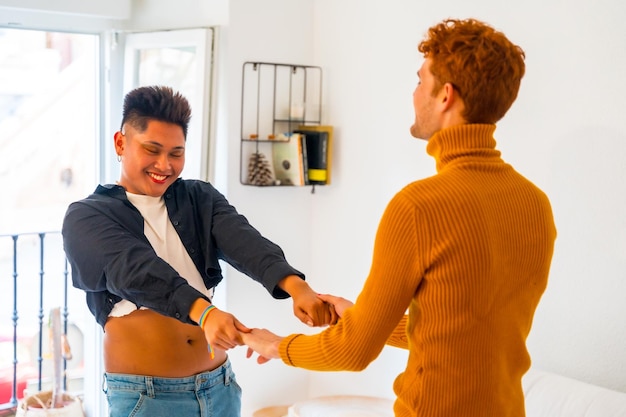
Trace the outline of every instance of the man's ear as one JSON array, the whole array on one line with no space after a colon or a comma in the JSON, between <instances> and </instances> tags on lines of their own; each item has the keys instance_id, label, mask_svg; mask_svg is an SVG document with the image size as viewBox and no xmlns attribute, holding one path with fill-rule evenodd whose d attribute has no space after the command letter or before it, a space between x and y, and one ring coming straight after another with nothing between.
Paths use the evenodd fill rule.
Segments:
<instances>
[{"instance_id":1,"label":"man's ear","mask_svg":"<svg viewBox=\"0 0 626 417\"><path fill-rule=\"evenodd\" d=\"M459 98L457 92L452 84L448 82L449 83L445 83L441 89L441 99L440 103L444 106L444 110L450 109L455 103L455 101Z\"/></svg>"},{"instance_id":2,"label":"man's ear","mask_svg":"<svg viewBox=\"0 0 626 417\"><path fill-rule=\"evenodd\" d=\"M119 156L121 150L123 150L125 142L125 138L123 134L119 131L117 131L114 135L114 145L116 150Z\"/></svg>"},{"instance_id":3,"label":"man's ear","mask_svg":"<svg viewBox=\"0 0 626 417\"><path fill-rule=\"evenodd\" d=\"M464 124L466 122L464 118L465 107L465 103L463 99L459 93L459 90L450 83L445 83L441 90L442 97L441 100L442 107L442 111L448 113L454 113L455 117L462 119Z\"/></svg>"}]
</instances>

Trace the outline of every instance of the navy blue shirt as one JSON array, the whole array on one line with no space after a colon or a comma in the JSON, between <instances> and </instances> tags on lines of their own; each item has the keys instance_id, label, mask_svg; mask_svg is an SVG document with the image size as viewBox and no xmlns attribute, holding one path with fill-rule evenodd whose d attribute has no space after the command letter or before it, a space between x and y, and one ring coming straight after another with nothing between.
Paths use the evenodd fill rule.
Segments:
<instances>
[{"instance_id":1,"label":"navy blue shirt","mask_svg":"<svg viewBox=\"0 0 626 417\"><path fill-rule=\"evenodd\" d=\"M117 185L99 185L93 194L70 205L65 215L62 230L64 248L71 267L73 285L85 291L89 309L103 328L113 305L125 298L140 307L145 307L183 322L195 324L188 315L191 306L196 299L206 297L195 289L166 262L157 255L144 234L144 220L140 213L127 199L125 189ZM262 284L274 298L286 298L290 296L276 285L288 275L297 275L304 279L304 275L288 264L281 248L261 235L211 184L203 181L178 179L163 195L169 218L208 289L214 287L224 278L218 260L224 260L241 272Z\"/></svg>"}]
</instances>

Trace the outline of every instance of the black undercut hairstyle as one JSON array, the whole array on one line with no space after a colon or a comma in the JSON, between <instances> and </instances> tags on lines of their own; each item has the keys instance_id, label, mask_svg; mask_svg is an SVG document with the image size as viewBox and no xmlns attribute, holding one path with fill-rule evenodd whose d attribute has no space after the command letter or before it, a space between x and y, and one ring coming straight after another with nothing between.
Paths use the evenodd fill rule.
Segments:
<instances>
[{"instance_id":1,"label":"black undercut hairstyle","mask_svg":"<svg viewBox=\"0 0 626 417\"><path fill-rule=\"evenodd\" d=\"M191 109L188 100L181 94L166 86L143 86L135 89L126 94L124 101L121 129L127 123L140 132L146 131L149 120L155 120L178 125L183 129L185 140L187 136L188 126L191 116Z\"/></svg>"}]
</instances>

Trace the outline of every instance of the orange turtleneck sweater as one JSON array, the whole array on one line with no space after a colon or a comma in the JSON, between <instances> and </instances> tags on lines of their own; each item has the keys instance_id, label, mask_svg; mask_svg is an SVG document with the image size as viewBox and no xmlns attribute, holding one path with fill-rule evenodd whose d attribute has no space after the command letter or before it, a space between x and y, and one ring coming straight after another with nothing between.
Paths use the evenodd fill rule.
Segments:
<instances>
[{"instance_id":1,"label":"orange turtleneck sweater","mask_svg":"<svg viewBox=\"0 0 626 417\"><path fill-rule=\"evenodd\" d=\"M384 212L376 236L370 273L354 305L346 311L337 324L316 335L297 334L286 337L280 344L281 359L289 365L319 371L362 370L379 355L385 344L409 349L406 369L395 379L394 390L397 396L394 407L396 417L437 417L523 417L525 413L521 378L531 365L526 343L535 310L546 287L556 234L550 203L545 194L501 159L493 134L496 125L462 125L440 131L429 140L426 151L436 159L437 174L410 184L395 195Z\"/></svg>"}]
</instances>

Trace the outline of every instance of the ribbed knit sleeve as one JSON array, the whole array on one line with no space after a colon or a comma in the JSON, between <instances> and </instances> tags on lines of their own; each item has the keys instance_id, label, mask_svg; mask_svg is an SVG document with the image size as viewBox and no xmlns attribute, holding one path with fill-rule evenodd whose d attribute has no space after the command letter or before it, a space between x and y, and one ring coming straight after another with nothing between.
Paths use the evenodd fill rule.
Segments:
<instances>
[{"instance_id":1,"label":"ribbed knit sleeve","mask_svg":"<svg viewBox=\"0 0 626 417\"><path fill-rule=\"evenodd\" d=\"M399 193L389 204L381 220L375 241L373 259L370 273L361 292L353 306L345 311L343 316L337 324L316 335L301 335L296 338L291 336L283 340L280 346L281 357L285 363L302 368L325 371L342 370L357 371L363 369L379 355L389 337L402 319L418 287L429 259L427 223L417 220L416 208ZM425 252L419 256L415 256L418 251Z\"/></svg>"},{"instance_id":2,"label":"ribbed knit sleeve","mask_svg":"<svg viewBox=\"0 0 626 417\"><path fill-rule=\"evenodd\" d=\"M387 345L403 349L409 349L408 343L407 330L408 315L405 315L400 321L389 337L386 343Z\"/></svg>"}]
</instances>

